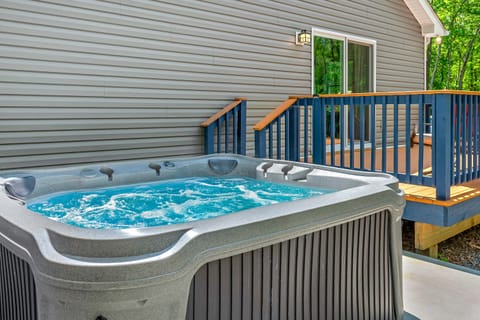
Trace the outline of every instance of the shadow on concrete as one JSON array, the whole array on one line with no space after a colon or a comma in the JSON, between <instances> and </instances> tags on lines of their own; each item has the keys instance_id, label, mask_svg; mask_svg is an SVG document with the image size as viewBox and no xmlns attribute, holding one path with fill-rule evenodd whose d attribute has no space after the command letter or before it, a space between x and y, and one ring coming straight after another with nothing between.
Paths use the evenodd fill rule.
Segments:
<instances>
[{"instance_id":1,"label":"shadow on concrete","mask_svg":"<svg viewBox=\"0 0 480 320\"><path fill-rule=\"evenodd\" d=\"M419 320L421 319L405 311L404 312L403 319L401 320Z\"/></svg>"}]
</instances>

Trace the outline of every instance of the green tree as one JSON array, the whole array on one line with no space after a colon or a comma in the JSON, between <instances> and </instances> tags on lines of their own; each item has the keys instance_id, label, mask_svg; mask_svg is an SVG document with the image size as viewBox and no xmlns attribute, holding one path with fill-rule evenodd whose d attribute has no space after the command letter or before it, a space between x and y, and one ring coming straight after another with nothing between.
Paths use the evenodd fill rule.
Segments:
<instances>
[{"instance_id":1,"label":"green tree","mask_svg":"<svg viewBox=\"0 0 480 320\"><path fill-rule=\"evenodd\" d=\"M444 37L441 44L437 44L434 38L427 48L427 83L428 89L451 89L480 91L480 0L431 0L430 3L446 28L450 32L449 36Z\"/></svg>"}]
</instances>

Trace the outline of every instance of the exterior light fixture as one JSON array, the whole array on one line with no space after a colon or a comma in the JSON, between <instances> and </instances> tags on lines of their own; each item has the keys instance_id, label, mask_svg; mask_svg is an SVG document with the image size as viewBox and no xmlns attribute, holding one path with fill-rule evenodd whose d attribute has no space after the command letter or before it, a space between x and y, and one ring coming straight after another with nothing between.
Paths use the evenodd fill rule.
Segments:
<instances>
[{"instance_id":1,"label":"exterior light fixture","mask_svg":"<svg viewBox=\"0 0 480 320\"><path fill-rule=\"evenodd\" d=\"M311 33L306 30L296 31L296 45L300 45L302 46L306 44L309 45L311 44Z\"/></svg>"},{"instance_id":2,"label":"exterior light fixture","mask_svg":"<svg viewBox=\"0 0 480 320\"><path fill-rule=\"evenodd\" d=\"M442 37L441 36L437 36L435 40L436 44L439 45L442 43Z\"/></svg>"}]
</instances>

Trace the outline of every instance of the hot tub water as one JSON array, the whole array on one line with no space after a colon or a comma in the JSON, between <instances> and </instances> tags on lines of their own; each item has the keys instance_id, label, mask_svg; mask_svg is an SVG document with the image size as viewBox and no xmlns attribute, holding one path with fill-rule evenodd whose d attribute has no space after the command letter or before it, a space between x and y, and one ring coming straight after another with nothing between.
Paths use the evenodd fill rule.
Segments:
<instances>
[{"instance_id":1,"label":"hot tub water","mask_svg":"<svg viewBox=\"0 0 480 320\"><path fill-rule=\"evenodd\" d=\"M281 184L247 178L230 178L196 177L195 178L177 179L145 184L131 185L83 191L64 192L33 199L28 202L28 209L60 222L85 228L100 229L116 229L146 227L175 224L210 218L256 207L321 195L333 191L326 189L321 189Z\"/></svg>"}]
</instances>

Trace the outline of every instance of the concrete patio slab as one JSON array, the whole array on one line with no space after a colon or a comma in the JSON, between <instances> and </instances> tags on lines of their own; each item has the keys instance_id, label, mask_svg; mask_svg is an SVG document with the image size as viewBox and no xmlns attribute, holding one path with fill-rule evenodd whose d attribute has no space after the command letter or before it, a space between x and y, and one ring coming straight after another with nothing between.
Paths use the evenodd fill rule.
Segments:
<instances>
[{"instance_id":1,"label":"concrete patio slab","mask_svg":"<svg viewBox=\"0 0 480 320\"><path fill-rule=\"evenodd\" d=\"M432 259L415 255L409 254L403 257L404 308L407 313L404 319L417 319L426 320L433 319L437 320L446 319L450 320L454 319L458 320L463 319L480 319L480 305L479 301L480 293L480 273L474 271L469 269L458 267L448 263L436 262Z\"/></svg>"}]
</instances>

